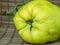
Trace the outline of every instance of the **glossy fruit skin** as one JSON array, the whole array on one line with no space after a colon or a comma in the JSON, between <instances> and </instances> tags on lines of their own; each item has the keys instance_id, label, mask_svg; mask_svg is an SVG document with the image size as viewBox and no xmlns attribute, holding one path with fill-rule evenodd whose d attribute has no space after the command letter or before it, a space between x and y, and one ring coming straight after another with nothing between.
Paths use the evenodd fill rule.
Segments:
<instances>
[{"instance_id":1,"label":"glossy fruit skin","mask_svg":"<svg viewBox=\"0 0 60 45\"><path fill-rule=\"evenodd\" d=\"M56 41L59 38L59 34L60 34L60 8L59 7L49 2L49 1L41 1L41 0L40 1L39 0L37 1L38 0L31 1L18 10L18 12L16 14L15 17L13 18L14 24L15 24L16 28L17 29L20 36L22 37L23 40L30 43L35 43L35 44L43 44L48 42ZM31 21L28 20L33 20L32 24ZM27 22L29 22L28 24ZM31 23L31 24L30 23ZM31 28L31 29L30 29Z\"/></svg>"}]
</instances>

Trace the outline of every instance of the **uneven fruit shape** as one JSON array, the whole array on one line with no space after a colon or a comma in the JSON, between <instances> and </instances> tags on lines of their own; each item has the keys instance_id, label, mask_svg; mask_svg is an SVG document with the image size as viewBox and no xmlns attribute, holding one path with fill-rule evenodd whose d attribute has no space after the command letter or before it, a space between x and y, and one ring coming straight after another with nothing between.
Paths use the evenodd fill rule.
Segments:
<instances>
[{"instance_id":1,"label":"uneven fruit shape","mask_svg":"<svg viewBox=\"0 0 60 45\"><path fill-rule=\"evenodd\" d=\"M19 34L22 38L24 40L27 42L32 43L39 44L43 44L49 42L55 41L59 38L60 28L60 8L57 6L53 4L48 1L44 0L36 0L32 1L28 3L18 10L18 11L15 16L13 20L14 20L14 25L15 23L16 29L17 29Z\"/></svg>"}]
</instances>

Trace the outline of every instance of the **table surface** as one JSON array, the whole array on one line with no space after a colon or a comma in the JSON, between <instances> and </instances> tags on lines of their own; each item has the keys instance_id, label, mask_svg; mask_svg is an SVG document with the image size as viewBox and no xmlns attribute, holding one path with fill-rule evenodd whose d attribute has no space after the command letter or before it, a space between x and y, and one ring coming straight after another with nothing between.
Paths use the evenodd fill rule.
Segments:
<instances>
[{"instance_id":1,"label":"table surface","mask_svg":"<svg viewBox=\"0 0 60 45\"><path fill-rule=\"evenodd\" d=\"M0 5L0 45L35 45L35 44L29 44L23 41L20 36L18 35L18 33L15 28L14 24L13 23L12 19L7 16L3 16L3 15L1 15L2 12L4 12L5 10L11 11L13 9L15 4L22 2L22 0L10 0L8 1L8 0L3 0L2 1L0 0L0 3L1 5ZM43 44L43 45L60 45L60 39L58 39L56 42L53 42L53 43ZM55 4L59 6L60 6L60 1L59 0L54 0L52 1L52 0L49 0ZM14 1L16 1L14 2ZM19 1L21 1L19 2ZM26 0L25 0L26 1ZM28 0L27 0L28 1Z\"/></svg>"}]
</instances>

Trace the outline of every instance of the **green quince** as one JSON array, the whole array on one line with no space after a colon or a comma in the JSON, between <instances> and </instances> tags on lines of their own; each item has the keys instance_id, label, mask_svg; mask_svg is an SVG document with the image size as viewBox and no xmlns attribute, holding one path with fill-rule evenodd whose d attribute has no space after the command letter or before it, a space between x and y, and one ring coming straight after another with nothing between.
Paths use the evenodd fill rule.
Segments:
<instances>
[{"instance_id":1,"label":"green quince","mask_svg":"<svg viewBox=\"0 0 60 45\"><path fill-rule=\"evenodd\" d=\"M29 43L39 44L43 44L49 42L55 41L59 38L60 32L60 8L57 6L46 0L33 0L31 1L26 4L21 8L19 9L13 19L15 25L17 30L18 30L19 35L21 36L23 40Z\"/></svg>"}]
</instances>

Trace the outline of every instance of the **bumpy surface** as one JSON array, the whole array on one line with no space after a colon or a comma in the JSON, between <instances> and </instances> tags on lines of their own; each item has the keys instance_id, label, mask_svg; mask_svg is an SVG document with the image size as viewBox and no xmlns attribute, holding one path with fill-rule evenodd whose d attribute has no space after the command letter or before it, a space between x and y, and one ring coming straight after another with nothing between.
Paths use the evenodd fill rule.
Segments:
<instances>
[{"instance_id":1,"label":"bumpy surface","mask_svg":"<svg viewBox=\"0 0 60 45\"><path fill-rule=\"evenodd\" d=\"M47 1L38 1L40 0L36 1L37 0L33 1L32 1L28 3L20 9L19 10L16 14L13 20L14 20L14 25L15 23L16 28L18 31L20 36L27 42L31 43L42 44L48 42L54 41L58 39L60 31L60 11L59 7L58 7L55 5L54 5L51 3Z\"/></svg>"}]
</instances>

